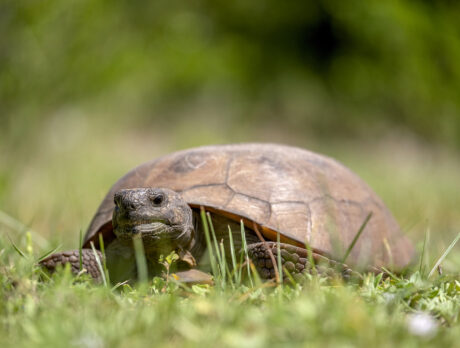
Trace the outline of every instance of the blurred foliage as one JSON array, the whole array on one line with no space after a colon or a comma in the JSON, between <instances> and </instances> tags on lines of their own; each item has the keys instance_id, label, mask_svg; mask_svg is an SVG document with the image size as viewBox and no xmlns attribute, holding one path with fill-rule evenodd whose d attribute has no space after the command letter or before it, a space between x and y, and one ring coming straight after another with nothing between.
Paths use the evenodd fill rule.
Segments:
<instances>
[{"instance_id":1,"label":"blurred foliage","mask_svg":"<svg viewBox=\"0 0 460 348\"><path fill-rule=\"evenodd\" d=\"M13 139L20 139L35 130L34 126L57 109L89 104L97 105L117 119L127 115L141 122L156 122L160 119L184 120L192 104L217 105L212 111L231 123L257 125L268 123L303 130L321 137L374 137L389 128L406 128L426 139L460 147L460 3L456 1L436 0L341 1L337 0L279 2L275 1L172 0L142 1L71 0L63 2L54 0L1 0L0 5L0 112L3 132Z\"/></svg>"}]
</instances>

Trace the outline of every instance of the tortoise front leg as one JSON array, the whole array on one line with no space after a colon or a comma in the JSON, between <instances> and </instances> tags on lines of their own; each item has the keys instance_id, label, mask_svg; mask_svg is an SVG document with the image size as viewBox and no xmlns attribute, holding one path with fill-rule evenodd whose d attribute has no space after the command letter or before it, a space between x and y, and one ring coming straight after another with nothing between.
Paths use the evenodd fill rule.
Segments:
<instances>
[{"instance_id":1,"label":"tortoise front leg","mask_svg":"<svg viewBox=\"0 0 460 348\"><path fill-rule=\"evenodd\" d=\"M79 250L72 250L63 252L55 253L49 256L40 262L40 265L45 268L51 272L54 272L59 265L63 266L68 263L70 265L72 273L77 274L80 272ZM82 249L82 268L87 270L87 271L97 283L102 282L102 278L96 259L95 255L92 249ZM102 260L102 254L100 251L96 251L100 260Z\"/></svg>"},{"instance_id":2,"label":"tortoise front leg","mask_svg":"<svg viewBox=\"0 0 460 348\"><path fill-rule=\"evenodd\" d=\"M248 245L248 253L261 277L265 279L271 279L275 278L276 274L275 270L269 250L271 251L277 263L278 248L276 242L268 241ZM314 272L310 263L307 249L298 247L288 244L280 243L281 262L283 270L287 270L295 278L296 275L304 273L312 273ZM315 264L315 270L318 274L330 276L339 274L346 279L355 273L347 266L312 251L312 257ZM286 278L286 272L284 272L284 278Z\"/></svg>"}]
</instances>

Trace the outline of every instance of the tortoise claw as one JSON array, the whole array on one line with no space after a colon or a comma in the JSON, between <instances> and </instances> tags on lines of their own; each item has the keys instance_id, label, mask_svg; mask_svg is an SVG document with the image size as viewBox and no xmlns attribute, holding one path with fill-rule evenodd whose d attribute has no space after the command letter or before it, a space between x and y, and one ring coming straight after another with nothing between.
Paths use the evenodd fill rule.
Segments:
<instances>
[{"instance_id":1,"label":"tortoise claw","mask_svg":"<svg viewBox=\"0 0 460 348\"><path fill-rule=\"evenodd\" d=\"M179 256L179 260L185 262L191 268L196 267L197 264L195 259L191 252L187 250L180 250L178 254Z\"/></svg>"}]
</instances>

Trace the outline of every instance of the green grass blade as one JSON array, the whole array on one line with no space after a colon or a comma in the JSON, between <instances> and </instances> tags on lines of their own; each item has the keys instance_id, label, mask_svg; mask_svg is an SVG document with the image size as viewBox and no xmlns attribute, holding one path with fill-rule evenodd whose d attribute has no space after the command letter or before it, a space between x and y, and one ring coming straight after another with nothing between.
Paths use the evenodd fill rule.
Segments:
<instances>
[{"instance_id":1,"label":"green grass blade","mask_svg":"<svg viewBox=\"0 0 460 348\"><path fill-rule=\"evenodd\" d=\"M110 279L109 274L106 263L106 257L104 243L103 237L101 233L99 233L99 243L101 252L103 256L103 267L106 278L108 283L110 284Z\"/></svg>"},{"instance_id":2,"label":"green grass blade","mask_svg":"<svg viewBox=\"0 0 460 348\"><path fill-rule=\"evenodd\" d=\"M91 240L90 244L94 254L99 270L101 274L104 286L106 287L108 286L104 271L100 258L94 246L94 244Z\"/></svg>"},{"instance_id":3,"label":"green grass blade","mask_svg":"<svg viewBox=\"0 0 460 348\"><path fill-rule=\"evenodd\" d=\"M25 258L27 258L26 254L17 246L16 245L9 236L8 234L7 237L9 240L15 251L21 256Z\"/></svg>"},{"instance_id":4,"label":"green grass blade","mask_svg":"<svg viewBox=\"0 0 460 348\"><path fill-rule=\"evenodd\" d=\"M216 262L213 251L213 247L211 241L209 229L208 225L205 211L203 207L201 207L200 214L203 226L204 233L210 261L211 265L211 269L214 276L214 277L218 277L218 272Z\"/></svg>"},{"instance_id":5,"label":"green grass blade","mask_svg":"<svg viewBox=\"0 0 460 348\"><path fill-rule=\"evenodd\" d=\"M212 221L211 214L207 211L206 215L210 230L212 242L214 246L214 251L217 258L218 280L222 288L225 289L226 285L226 277L227 273L226 271L228 267L226 261L225 255L225 251L223 247L223 243L218 241Z\"/></svg>"},{"instance_id":6,"label":"green grass blade","mask_svg":"<svg viewBox=\"0 0 460 348\"><path fill-rule=\"evenodd\" d=\"M46 258L57 251L59 249L60 249L62 245L58 245L58 246L54 248L49 251L46 252L39 257L36 262L39 263ZM81 271L81 268L80 269Z\"/></svg>"},{"instance_id":7,"label":"green grass blade","mask_svg":"<svg viewBox=\"0 0 460 348\"><path fill-rule=\"evenodd\" d=\"M243 250L244 254L244 258L247 266L247 270L248 276L251 286L252 287L254 287L254 283L251 274L251 262L248 253L248 249L245 234L245 229L244 225L243 220L240 220L240 225L242 241Z\"/></svg>"},{"instance_id":8,"label":"green grass blade","mask_svg":"<svg viewBox=\"0 0 460 348\"><path fill-rule=\"evenodd\" d=\"M138 274L138 278L140 283L146 283L148 280L148 271L144 248L143 244L142 239L140 236L136 236L131 239L133 239L133 243L135 254L136 263Z\"/></svg>"},{"instance_id":9,"label":"green grass blade","mask_svg":"<svg viewBox=\"0 0 460 348\"><path fill-rule=\"evenodd\" d=\"M221 271L223 288L225 288L226 282L226 277L227 273L226 271L228 267L227 267L225 255L225 251L224 246L222 240L220 243L220 251L221 257L222 263L221 261L220 267ZM230 280L231 282L231 279Z\"/></svg>"},{"instance_id":10,"label":"green grass blade","mask_svg":"<svg viewBox=\"0 0 460 348\"><path fill-rule=\"evenodd\" d=\"M282 284L283 284L283 273L281 257L280 240L280 235L281 234L277 233L277 260L279 276L279 283Z\"/></svg>"},{"instance_id":11,"label":"green grass blade","mask_svg":"<svg viewBox=\"0 0 460 348\"><path fill-rule=\"evenodd\" d=\"M385 267L381 267L381 270L383 270L383 272L387 274L393 279L398 281L402 279L402 277L398 277L397 275L393 273Z\"/></svg>"},{"instance_id":12,"label":"green grass blade","mask_svg":"<svg viewBox=\"0 0 460 348\"><path fill-rule=\"evenodd\" d=\"M218 245L219 243L216 236L214 227L212 221L211 216L209 212L206 213L206 214L210 230L214 247L215 254L217 258L218 264L220 268L221 273L222 272L222 268L223 262L221 253Z\"/></svg>"},{"instance_id":13,"label":"green grass blade","mask_svg":"<svg viewBox=\"0 0 460 348\"><path fill-rule=\"evenodd\" d=\"M372 214L374 213L370 212L365 219L355 236L345 253L343 257L341 262L345 264L346 260L353 249L355 245L365 228L367 224L372 216Z\"/></svg>"},{"instance_id":14,"label":"green grass blade","mask_svg":"<svg viewBox=\"0 0 460 348\"><path fill-rule=\"evenodd\" d=\"M30 231L27 231L26 234L26 248L27 254L31 257L33 257L33 250L32 235Z\"/></svg>"},{"instance_id":15,"label":"green grass blade","mask_svg":"<svg viewBox=\"0 0 460 348\"><path fill-rule=\"evenodd\" d=\"M428 275L428 278L431 277L438 267L444 260L453 248L460 238L460 232L454 239L445 251L438 260Z\"/></svg>"},{"instance_id":16,"label":"green grass blade","mask_svg":"<svg viewBox=\"0 0 460 348\"><path fill-rule=\"evenodd\" d=\"M83 268L82 264L83 264L82 260L82 256L83 240L83 236L82 231L80 228L79 239L79 270L81 271Z\"/></svg>"},{"instance_id":17,"label":"green grass blade","mask_svg":"<svg viewBox=\"0 0 460 348\"><path fill-rule=\"evenodd\" d=\"M293 276L291 274L287 269L283 268L283 272L287 275L286 276L290 282L291 284L291 285L295 286L297 283Z\"/></svg>"},{"instance_id":18,"label":"green grass blade","mask_svg":"<svg viewBox=\"0 0 460 348\"><path fill-rule=\"evenodd\" d=\"M419 272L422 276L422 271L423 265L425 258L426 246L429 238L430 230L428 227L425 233L423 245L422 250L420 257L419 270Z\"/></svg>"},{"instance_id":19,"label":"green grass blade","mask_svg":"<svg viewBox=\"0 0 460 348\"><path fill-rule=\"evenodd\" d=\"M262 286L263 283L257 270L254 264L251 259L248 258L248 261L247 261L250 267L251 272L250 275L251 278L250 279L252 287L253 288L257 288L261 286ZM252 286L252 280L253 278L254 283Z\"/></svg>"},{"instance_id":20,"label":"green grass blade","mask_svg":"<svg viewBox=\"0 0 460 348\"><path fill-rule=\"evenodd\" d=\"M384 274L385 273L381 272L376 275L374 275L374 282L375 286L378 286L382 280Z\"/></svg>"},{"instance_id":21,"label":"green grass blade","mask_svg":"<svg viewBox=\"0 0 460 348\"><path fill-rule=\"evenodd\" d=\"M228 226L229 237L230 249L231 257L233 270L234 280L237 286L241 285L240 284L240 280L241 280L238 275L237 268L236 257L235 250L234 246L233 239L232 231L229 225Z\"/></svg>"}]
</instances>

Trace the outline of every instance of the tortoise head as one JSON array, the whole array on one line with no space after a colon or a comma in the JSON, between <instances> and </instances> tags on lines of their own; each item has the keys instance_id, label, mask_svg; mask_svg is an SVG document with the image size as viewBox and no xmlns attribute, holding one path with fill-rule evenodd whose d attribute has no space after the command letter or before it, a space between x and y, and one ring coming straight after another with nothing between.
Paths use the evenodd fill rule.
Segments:
<instances>
[{"instance_id":1,"label":"tortoise head","mask_svg":"<svg viewBox=\"0 0 460 348\"><path fill-rule=\"evenodd\" d=\"M131 239L135 236L141 236L143 241L144 247L147 254L153 252L166 254L173 250L185 250L192 240L194 235L192 212L191 208L187 204L178 193L168 189L160 188L137 188L133 189L125 189L117 191L114 196L114 200L115 206L112 219L113 231L117 238L122 239Z\"/></svg>"}]
</instances>

